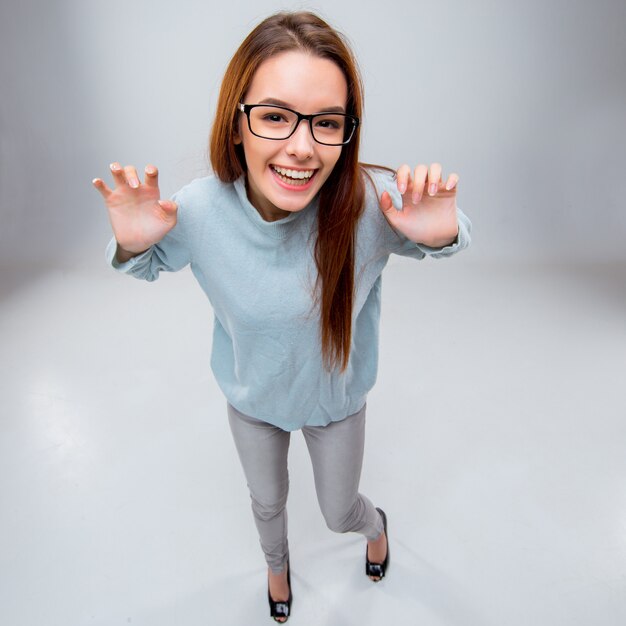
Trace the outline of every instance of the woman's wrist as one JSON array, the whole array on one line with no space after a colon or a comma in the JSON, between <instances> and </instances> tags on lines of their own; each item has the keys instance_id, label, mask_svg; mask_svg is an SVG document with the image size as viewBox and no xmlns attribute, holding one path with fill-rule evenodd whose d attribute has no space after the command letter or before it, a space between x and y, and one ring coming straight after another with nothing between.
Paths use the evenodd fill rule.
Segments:
<instances>
[{"instance_id":1,"label":"woman's wrist","mask_svg":"<svg viewBox=\"0 0 626 626\"><path fill-rule=\"evenodd\" d=\"M450 246L458 243L458 239L459 231L457 225L457 232L452 239L449 235L448 237L436 239L428 242L422 241L416 243L433 248L440 248Z\"/></svg>"},{"instance_id":2,"label":"woman's wrist","mask_svg":"<svg viewBox=\"0 0 626 626\"><path fill-rule=\"evenodd\" d=\"M133 252L125 250L118 242L116 252L116 260L120 263L124 263L132 258L141 254L146 251L137 252Z\"/></svg>"}]
</instances>

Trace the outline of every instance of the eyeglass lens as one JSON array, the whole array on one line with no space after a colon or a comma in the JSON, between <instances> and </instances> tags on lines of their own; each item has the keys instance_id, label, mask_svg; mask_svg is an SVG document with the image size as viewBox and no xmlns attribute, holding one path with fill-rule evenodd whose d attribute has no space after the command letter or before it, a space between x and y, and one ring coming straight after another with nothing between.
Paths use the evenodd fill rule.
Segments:
<instances>
[{"instance_id":1,"label":"eyeglass lens","mask_svg":"<svg viewBox=\"0 0 626 626\"><path fill-rule=\"evenodd\" d=\"M273 139L285 139L291 134L298 120L297 115L290 111L265 105L252 108L249 116L251 131L255 134L264 138ZM353 130L353 123L342 114L329 113L316 115L312 118L312 125L313 135L316 141L326 144L333 144L340 145L351 137Z\"/></svg>"}]
</instances>

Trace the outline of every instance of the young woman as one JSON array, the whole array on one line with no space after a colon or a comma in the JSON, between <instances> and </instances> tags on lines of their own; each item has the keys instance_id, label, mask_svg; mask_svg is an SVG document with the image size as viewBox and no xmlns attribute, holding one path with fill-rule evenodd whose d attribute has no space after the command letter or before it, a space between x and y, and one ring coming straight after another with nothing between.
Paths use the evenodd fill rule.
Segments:
<instances>
[{"instance_id":1,"label":"young woman","mask_svg":"<svg viewBox=\"0 0 626 626\"><path fill-rule=\"evenodd\" d=\"M225 73L210 142L213 175L192 181L169 200L160 200L156 167L147 165L143 184L134 167L112 163L113 190L100 179L92 181L106 202L114 234L107 250L107 261L117 270L152 282L162 270L176 272L188 264L211 303L215 313L211 366L227 401L228 419L251 494L253 514L268 567L268 594L271 616L282 623L289 616L292 601L287 533L287 455L291 430L302 430L311 457L318 500L328 527L337 532L356 532L366 536L366 575L380 581L389 566L386 515L358 491L363 454L366 395L373 385L377 367L381 274L391 252L415 258L448 256L470 245L470 221L456 206L457 175L450 173L444 185L441 165L400 166L397 171L361 164L358 157L363 91L353 55L341 35L313 13L278 13L261 22L238 48Z\"/></svg>"}]
</instances>

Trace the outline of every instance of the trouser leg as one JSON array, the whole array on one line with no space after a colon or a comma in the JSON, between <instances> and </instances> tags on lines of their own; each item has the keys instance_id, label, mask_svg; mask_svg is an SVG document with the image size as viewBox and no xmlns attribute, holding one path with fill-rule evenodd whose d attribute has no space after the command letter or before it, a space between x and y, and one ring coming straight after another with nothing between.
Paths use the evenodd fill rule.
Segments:
<instances>
[{"instance_id":1,"label":"trouser leg","mask_svg":"<svg viewBox=\"0 0 626 626\"><path fill-rule=\"evenodd\" d=\"M331 423L323 427L303 427L303 432L312 462L317 496L322 513L329 528L337 533L356 532L364 535L368 540L376 540L383 531L383 523L381 517L370 500L358 492L363 456L365 436L365 415L366 405L360 411L340 421Z\"/></svg>"},{"instance_id":2,"label":"trouser leg","mask_svg":"<svg viewBox=\"0 0 626 626\"><path fill-rule=\"evenodd\" d=\"M231 430L250 492L252 511L259 535L262 549L269 567L276 573L281 572L288 557L287 522L286 504L289 484L287 459L290 440L290 433L272 425L252 418L243 414L229 404L227 408Z\"/></svg>"}]
</instances>

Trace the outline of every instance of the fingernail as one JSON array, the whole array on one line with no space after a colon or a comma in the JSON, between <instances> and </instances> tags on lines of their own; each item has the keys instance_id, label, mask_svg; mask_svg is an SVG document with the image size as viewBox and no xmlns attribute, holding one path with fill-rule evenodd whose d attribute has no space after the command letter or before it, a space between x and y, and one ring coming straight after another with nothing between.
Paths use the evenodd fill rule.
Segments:
<instances>
[{"instance_id":1,"label":"fingernail","mask_svg":"<svg viewBox=\"0 0 626 626\"><path fill-rule=\"evenodd\" d=\"M129 185L133 188L137 188L138 186L138 181L135 179L129 179Z\"/></svg>"},{"instance_id":2,"label":"fingernail","mask_svg":"<svg viewBox=\"0 0 626 626\"><path fill-rule=\"evenodd\" d=\"M435 195L437 191L437 184L435 183L431 183L429 187L429 194L431 195Z\"/></svg>"},{"instance_id":3,"label":"fingernail","mask_svg":"<svg viewBox=\"0 0 626 626\"><path fill-rule=\"evenodd\" d=\"M407 185L403 183L399 185L399 190L401 194L404 194L406 192L407 186Z\"/></svg>"},{"instance_id":4,"label":"fingernail","mask_svg":"<svg viewBox=\"0 0 626 626\"><path fill-rule=\"evenodd\" d=\"M450 190L452 187L453 182L452 181L448 181L445 188L446 190Z\"/></svg>"},{"instance_id":5,"label":"fingernail","mask_svg":"<svg viewBox=\"0 0 626 626\"><path fill-rule=\"evenodd\" d=\"M111 163L110 165L110 169L113 171L117 171L119 169L117 165L115 163Z\"/></svg>"},{"instance_id":6,"label":"fingernail","mask_svg":"<svg viewBox=\"0 0 626 626\"><path fill-rule=\"evenodd\" d=\"M148 174L154 174L155 171L154 168L150 167L145 169Z\"/></svg>"}]
</instances>

